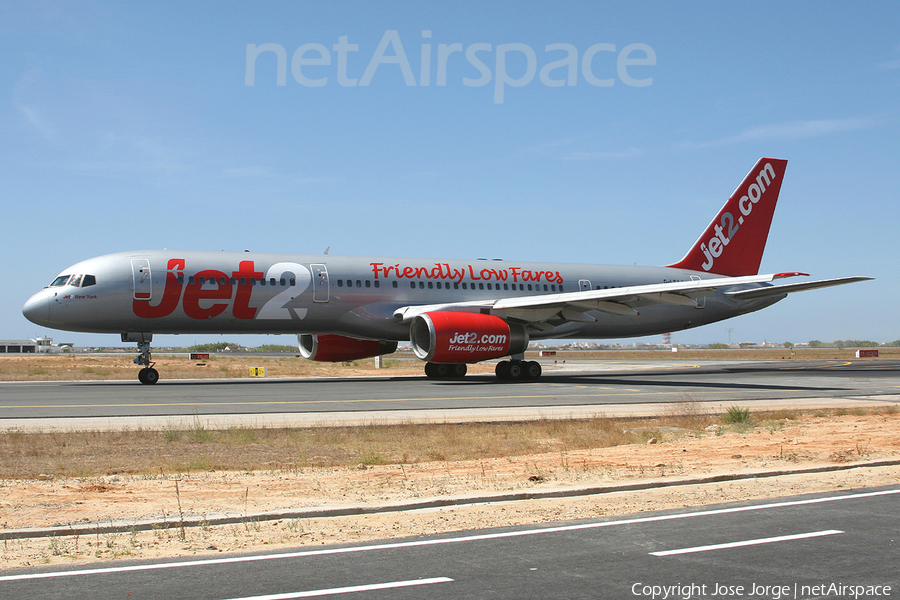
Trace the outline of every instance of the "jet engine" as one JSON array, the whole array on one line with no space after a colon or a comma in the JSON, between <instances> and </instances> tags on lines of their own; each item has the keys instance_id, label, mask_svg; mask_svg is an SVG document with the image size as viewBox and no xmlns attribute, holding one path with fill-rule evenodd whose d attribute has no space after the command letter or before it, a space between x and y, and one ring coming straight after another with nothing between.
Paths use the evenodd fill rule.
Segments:
<instances>
[{"instance_id":1,"label":"jet engine","mask_svg":"<svg viewBox=\"0 0 900 600\"><path fill-rule=\"evenodd\" d=\"M416 316L411 323L410 332L410 341L417 357L425 361L437 363L473 363L484 360L523 353L528 345L528 335L523 325L510 324L497 316L473 313L435 311Z\"/></svg>"},{"instance_id":2,"label":"jet engine","mask_svg":"<svg viewBox=\"0 0 900 600\"><path fill-rule=\"evenodd\" d=\"M378 356L395 352L397 348L397 341L364 340L333 334L299 334L298 339L299 351L303 357L314 361L335 362L347 361Z\"/></svg>"}]
</instances>

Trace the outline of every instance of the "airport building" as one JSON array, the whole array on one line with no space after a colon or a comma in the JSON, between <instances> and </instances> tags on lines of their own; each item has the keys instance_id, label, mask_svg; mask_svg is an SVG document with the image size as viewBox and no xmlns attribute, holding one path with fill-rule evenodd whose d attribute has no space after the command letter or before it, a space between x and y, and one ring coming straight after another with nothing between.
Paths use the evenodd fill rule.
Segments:
<instances>
[{"instance_id":1,"label":"airport building","mask_svg":"<svg viewBox=\"0 0 900 600\"><path fill-rule=\"evenodd\" d=\"M26 340L0 340L0 354L24 354L49 353L59 349L53 346L53 338L40 337L36 339Z\"/></svg>"}]
</instances>

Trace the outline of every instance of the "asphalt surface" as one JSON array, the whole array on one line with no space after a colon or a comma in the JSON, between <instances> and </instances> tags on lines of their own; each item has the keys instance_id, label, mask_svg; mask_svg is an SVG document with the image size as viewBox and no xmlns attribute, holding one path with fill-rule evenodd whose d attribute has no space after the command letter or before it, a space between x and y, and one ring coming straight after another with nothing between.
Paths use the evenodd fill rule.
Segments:
<instances>
[{"instance_id":1,"label":"asphalt surface","mask_svg":"<svg viewBox=\"0 0 900 600\"><path fill-rule=\"evenodd\" d=\"M560 365L546 362L543 378L533 383L503 383L491 375L470 375L459 381L434 381L421 376L408 377L220 380L162 380L152 387L134 381L0 383L0 427L18 426L29 420L51 424L56 420L78 418L102 419L212 415L276 416L285 419L290 415L401 415L405 420L430 411L444 419L450 413L498 414L551 412L563 408L610 415L609 407L643 407L681 401L733 403L796 402L803 400L859 402L875 399L896 403L900 397L900 360L833 360L792 362L679 361L643 362L585 361Z\"/></svg>"},{"instance_id":2,"label":"asphalt surface","mask_svg":"<svg viewBox=\"0 0 900 600\"><path fill-rule=\"evenodd\" d=\"M750 598L881 598L900 594L899 485L886 488L791 497L772 500L709 506L700 509L646 513L632 517L480 531L393 541L383 544L330 546L277 554L235 554L208 560L117 563L97 568L31 568L0 573L0 597L56 599L155 598L209 600L279 599L344 595L351 598L499 598L522 599L571 598L653 599Z\"/></svg>"}]
</instances>

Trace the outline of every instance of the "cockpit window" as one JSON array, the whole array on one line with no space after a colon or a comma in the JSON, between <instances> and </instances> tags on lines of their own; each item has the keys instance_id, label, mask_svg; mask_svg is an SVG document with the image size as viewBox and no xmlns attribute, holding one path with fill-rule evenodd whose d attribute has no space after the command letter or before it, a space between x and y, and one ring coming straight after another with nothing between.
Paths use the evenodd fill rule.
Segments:
<instances>
[{"instance_id":1,"label":"cockpit window","mask_svg":"<svg viewBox=\"0 0 900 600\"><path fill-rule=\"evenodd\" d=\"M66 285L74 287L86 287L96 285L96 279L95 275L83 274L67 275L58 276L48 287L60 287Z\"/></svg>"}]
</instances>

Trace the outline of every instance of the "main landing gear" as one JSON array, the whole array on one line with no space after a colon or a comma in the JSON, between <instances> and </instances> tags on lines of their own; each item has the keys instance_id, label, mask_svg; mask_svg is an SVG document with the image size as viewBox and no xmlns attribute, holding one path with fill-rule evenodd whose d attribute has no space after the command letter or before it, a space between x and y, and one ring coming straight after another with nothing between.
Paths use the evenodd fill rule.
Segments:
<instances>
[{"instance_id":1,"label":"main landing gear","mask_svg":"<svg viewBox=\"0 0 900 600\"><path fill-rule=\"evenodd\" d=\"M459 379L465 376L467 372L467 365L463 363L452 364L427 362L425 365L425 373L428 378L433 379L440 379L444 380L453 379Z\"/></svg>"},{"instance_id":2,"label":"main landing gear","mask_svg":"<svg viewBox=\"0 0 900 600\"><path fill-rule=\"evenodd\" d=\"M515 359L498 363L494 371L500 381L535 381L539 379L542 373L541 365L535 361L526 361ZM467 369L467 364L449 364L428 362L425 366L425 374L429 379L444 380L460 379L466 375Z\"/></svg>"},{"instance_id":3,"label":"main landing gear","mask_svg":"<svg viewBox=\"0 0 900 600\"><path fill-rule=\"evenodd\" d=\"M152 340L152 334L146 333L126 333L121 336L123 342L136 342L138 346L139 355L133 359L134 363L144 367L139 371L138 378L141 383L151 385L156 383L159 379L159 372L152 366L156 364L151 359L150 343Z\"/></svg>"},{"instance_id":4,"label":"main landing gear","mask_svg":"<svg viewBox=\"0 0 900 600\"><path fill-rule=\"evenodd\" d=\"M541 365L535 361L525 361L513 359L513 360L499 362L496 366L495 371L496 376L502 381L535 381L539 379L542 373Z\"/></svg>"}]
</instances>

